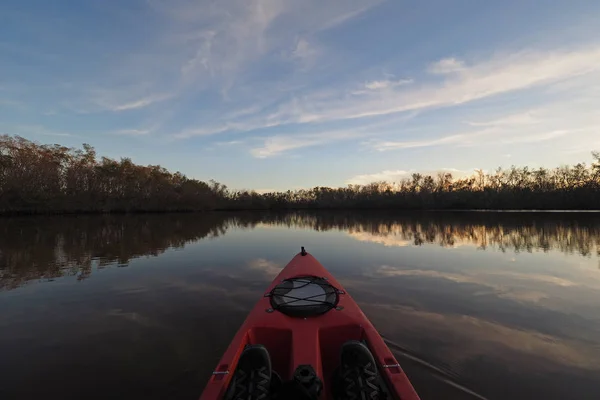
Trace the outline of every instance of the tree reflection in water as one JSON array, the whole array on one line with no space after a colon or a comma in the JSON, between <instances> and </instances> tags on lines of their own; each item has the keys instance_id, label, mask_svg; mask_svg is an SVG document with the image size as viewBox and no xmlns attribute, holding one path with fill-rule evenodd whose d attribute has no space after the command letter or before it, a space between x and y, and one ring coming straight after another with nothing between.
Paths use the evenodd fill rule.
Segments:
<instances>
[{"instance_id":1,"label":"tree reflection in water","mask_svg":"<svg viewBox=\"0 0 600 400\"><path fill-rule=\"evenodd\" d=\"M132 259L144 256L158 256L170 248L181 248L189 243L226 234L231 227L251 229L260 225L270 225L310 229L321 231L337 230L346 232L358 240L379 242L385 245L404 244L417 245L432 244L448 247L470 244L482 249L493 248L506 252L558 251L569 254L579 254L586 257L600 257L600 213L449 213L444 212L400 213L369 212L365 213L342 212L297 213L224 213L213 212L185 214L149 214L102 216L24 217L4 219L0 231L0 288L13 289L33 280L49 280L64 276L73 276L80 280L88 277L94 269L109 266L127 266Z\"/></svg>"}]
</instances>

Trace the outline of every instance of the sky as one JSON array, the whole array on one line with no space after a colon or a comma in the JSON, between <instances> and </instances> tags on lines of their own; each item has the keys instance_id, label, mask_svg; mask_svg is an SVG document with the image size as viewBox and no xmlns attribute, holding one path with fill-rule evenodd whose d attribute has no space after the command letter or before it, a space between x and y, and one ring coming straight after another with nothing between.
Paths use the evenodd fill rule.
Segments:
<instances>
[{"instance_id":1,"label":"sky","mask_svg":"<svg viewBox=\"0 0 600 400\"><path fill-rule=\"evenodd\" d=\"M4 0L0 5L0 134L18 135L42 143L57 143L77 147L89 142L100 155L115 158L128 157L138 164L157 164L201 180L214 179L235 189L278 190L366 183L383 180L396 181L414 172L452 171L457 175L513 165L552 167L591 160L591 150L600 150L600 5L597 0L546 1L404 0L214 0Z\"/></svg>"}]
</instances>

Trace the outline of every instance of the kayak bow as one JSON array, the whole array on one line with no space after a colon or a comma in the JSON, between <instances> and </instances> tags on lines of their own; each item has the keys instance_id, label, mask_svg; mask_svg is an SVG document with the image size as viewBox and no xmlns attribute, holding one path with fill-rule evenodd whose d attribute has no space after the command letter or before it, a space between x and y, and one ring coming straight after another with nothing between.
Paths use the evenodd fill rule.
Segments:
<instances>
[{"instance_id":1,"label":"kayak bow","mask_svg":"<svg viewBox=\"0 0 600 400\"><path fill-rule=\"evenodd\" d=\"M365 343L373 355L387 392L394 398L405 400L418 400L419 398L405 373L379 334L351 297L334 277L311 255L302 248L302 252L296 255L272 282L265 294L254 307L226 350L199 400L217 400L223 398L242 352L248 344L263 344L270 354L273 369L284 380L294 379L294 372L300 366L310 365L324 384L320 398L325 400L332 399L332 383L334 372L339 363L341 345L350 340L357 340Z\"/></svg>"}]
</instances>

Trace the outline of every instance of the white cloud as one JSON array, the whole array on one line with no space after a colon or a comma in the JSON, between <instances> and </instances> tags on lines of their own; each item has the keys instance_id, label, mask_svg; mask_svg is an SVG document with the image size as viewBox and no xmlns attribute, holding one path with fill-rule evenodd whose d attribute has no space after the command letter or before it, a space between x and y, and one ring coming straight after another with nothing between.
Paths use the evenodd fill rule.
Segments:
<instances>
[{"instance_id":1,"label":"white cloud","mask_svg":"<svg viewBox=\"0 0 600 400\"><path fill-rule=\"evenodd\" d=\"M396 182L410 176L411 172L403 170L386 170L378 173L357 175L347 180L345 184L359 184L359 185L382 181L389 182Z\"/></svg>"},{"instance_id":2,"label":"white cloud","mask_svg":"<svg viewBox=\"0 0 600 400\"><path fill-rule=\"evenodd\" d=\"M205 31L207 32L202 32L198 35L198 39L202 39L198 46L194 56L184 62L181 68L181 72L184 78L187 77L193 73L197 72L198 68L201 67L207 71L211 71L209 63L209 55L211 51L214 37L216 33L213 31Z\"/></svg>"},{"instance_id":3,"label":"white cloud","mask_svg":"<svg viewBox=\"0 0 600 400\"><path fill-rule=\"evenodd\" d=\"M385 129L391 123L398 125L412 116L408 115L403 117L390 120L380 121L344 129L336 129L292 135L276 135L260 139L263 140L263 146L251 149L251 154L258 158L265 158L281 154L292 150L297 149L344 140L355 139L371 135L381 129Z\"/></svg>"},{"instance_id":4,"label":"white cloud","mask_svg":"<svg viewBox=\"0 0 600 400\"><path fill-rule=\"evenodd\" d=\"M348 90L346 85L339 88L319 88L280 104L276 110L267 111L255 105L235 121L228 120L219 125L184 131L176 136L180 138L219 133L227 131L244 132L293 124L297 125L288 136L275 135L265 141L265 146L251 150L254 156L263 158L297 148L328 143L348 138L344 135L336 137L336 130L323 132L321 137L305 133L308 126L327 122L388 116L394 114L405 115L409 112L415 113L425 109L462 104L509 92L537 87L552 87L553 84L575 79L593 84L600 75L600 63L595 62L600 56L600 47L588 47L570 51L557 51L551 52L527 51L495 56L487 60L467 64L454 59L445 59L429 67L429 71L448 72L441 75L442 80L433 82L428 81L385 79L362 83L363 90ZM492 137L499 143L531 143L555 139L567 134L568 129L563 126L552 126L537 123L549 117L536 108L525 111L516 110L507 114L491 117L475 118L466 124L480 129L473 131L463 129L454 134L426 139L398 140L391 139L371 142L376 150L402 149L444 145L470 146ZM378 132L372 128L352 137L373 136ZM522 132L526 126L537 128L532 131ZM579 108L589 113L590 104ZM570 130L581 129L573 123Z\"/></svg>"},{"instance_id":5,"label":"white cloud","mask_svg":"<svg viewBox=\"0 0 600 400\"><path fill-rule=\"evenodd\" d=\"M412 83L414 81L411 79L403 79L399 80L378 80L365 83L365 88L371 90L378 90L391 88Z\"/></svg>"},{"instance_id":6,"label":"white cloud","mask_svg":"<svg viewBox=\"0 0 600 400\"><path fill-rule=\"evenodd\" d=\"M424 140L408 141L377 141L372 143L373 148L380 151L417 148L444 145L466 145L474 143L474 139L493 134L493 132L488 129L465 134L456 134L438 138Z\"/></svg>"},{"instance_id":7,"label":"white cloud","mask_svg":"<svg viewBox=\"0 0 600 400\"><path fill-rule=\"evenodd\" d=\"M217 142L216 141L215 145L220 146L235 146L244 143L244 141L238 140L231 140L233 141Z\"/></svg>"},{"instance_id":8,"label":"white cloud","mask_svg":"<svg viewBox=\"0 0 600 400\"><path fill-rule=\"evenodd\" d=\"M461 170L453 168L443 168L433 171L400 170L385 170L377 173L367 174L362 174L352 177L344 182L347 184L353 184L364 185L375 182L382 182L396 183L404 179L409 178L415 173L420 173L423 175L427 175L436 176L438 172L447 172L452 173L453 177L459 178L471 175L474 173L474 169L470 170Z\"/></svg>"},{"instance_id":9,"label":"white cloud","mask_svg":"<svg viewBox=\"0 0 600 400\"><path fill-rule=\"evenodd\" d=\"M505 115L495 113L487 118L480 118L475 122L466 122L465 124L477 129L462 129L457 133L432 138L417 140L384 140L372 141L368 144L375 149L381 151L440 146L512 145L537 143L570 139L575 142L584 140L589 143L600 126L600 115L594 111L595 101L574 101L570 99L546 104L530 111L510 112Z\"/></svg>"},{"instance_id":10,"label":"white cloud","mask_svg":"<svg viewBox=\"0 0 600 400\"><path fill-rule=\"evenodd\" d=\"M526 114L518 104L505 115L468 115L464 118L474 131L454 126L442 133L437 126L417 136L411 136L388 120L385 127L363 126L376 119L381 120L440 107L450 107L528 89L558 90L563 95L586 89L593 100L597 100L597 91L589 91L600 79L600 48L597 44L570 49L507 51L486 55L481 53L474 58L461 55L434 60L419 60L419 67L400 56L389 57L384 65L355 56L332 46L338 39L333 35L323 42L324 32L366 14L381 0L348 0L341 2L328 2L285 0L147 0L154 11L150 14L153 24L146 41L129 54L120 54L82 85L77 80L65 83L76 96L68 96L73 106L87 112L110 111L120 113L153 107L147 121L135 125L162 131L172 121L177 120L177 130L168 130L170 138L187 138L227 133L238 134L270 128L268 133L260 132L262 144L251 149L253 156L264 158L306 147L365 137L380 139L370 143L378 150L401 149L441 145L471 145L493 136L496 143L531 143L560 139L579 129L591 129L593 122L570 118L572 126L550 126L541 122L547 117L534 110ZM296 73L308 65L317 65L324 75ZM144 129L130 129L126 126L117 133L125 135L144 135ZM357 126L341 133L339 127L342 120ZM374 76L373 71L384 71L394 74ZM283 56L296 62L282 63ZM396 79L409 76L414 79Z\"/></svg>"},{"instance_id":11,"label":"white cloud","mask_svg":"<svg viewBox=\"0 0 600 400\"><path fill-rule=\"evenodd\" d=\"M233 120L250 115L252 115L256 114L262 110L264 106L254 104L254 105L249 106L238 110L235 110L227 114L226 113L226 118L229 119Z\"/></svg>"},{"instance_id":12,"label":"white cloud","mask_svg":"<svg viewBox=\"0 0 600 400\"><path fill-rule=\"evenodd\" d=\"M315 48L309 44L308 40L302 38L297 41L295 49L292 52L292 57L305 61L308 61L314 58L318 54Z\"/></svg>"},{"instance_id":13,"label":"white cloud","mask_svg":"<svg viewBox=\"0 0 600 400\"><path fill-rule=\"evenodd\" d=\"M196 136L206 136L213 135L224 132L230 130L230 126L225 125L217 127L195 128L187 129L178 133L172 136L177 139L189 138Z\"/></svg>"},{"instance_id":14,"label":"white cloud","mask_svg":"<svg viewBox=\"0 0 600 400\"><path fill-rule=\"evenodd\" d=\"M539 115L540 111L532 110L511 114L499 118L486 121L471 122L467 122L468 125L480 127L490 127L522 125L531 125L540 123L542 120Z\"/></svg>"},{"instance_id":15,"label":"white cloud","mask_svg":"<svg viewBox=\"0 0 600 400\"><path fill-rule=\"evenodd\" d=\"M494 144L502 144L537 143L563 137L571 133L580 132L583 130L577 129L572 130L557 130L532 134L527 134L515 132L505 136L506 131L492 130L479 131L467 134L460 134L447 136L429 140L415 141L385 141L375 142L371 145L378 151L382 151L428 147L444 145L467 146L471 146L484 143L489 145ZM484 137L488 138L484 141L476 139L482 139Z\"/></svg>"},{"instance_id":16,"label":"white cloud","mask_svg":"<svg viewBox=\"0 0 600 400\"><path fill-rule=\"evenodd\" d=\"M376 5L386 0L375 0L373 1L365 1L361 6L361 2L353 2L357 4L352 6L356 8L340 15L334 17L324 23L323 24L320 30L324 30L333 28L346 22L354 18L367 11Z\"/></svg>"},{"instance_id":17,"label":"white cloud","mask_svg":"<svg viewBox=\"0 0 600 400\"><path fill-rule=\"evenodd\" d=\"M192 128L186 129L171 136L177 139L184 139L196 136L209 136L231 131L242 132L246 132L258 129L262 129L280 125L276 121L270 122L257 121L250 119L243 121L229 121L216 125L211 125L201 128Z\"/></svg>"},{"instance_id":18,"label":"white cloud","mask_svg":"<svg viewBox=\"0 0 600 400\"><path fill-rule=\"evenodd\" d=\"M390 119L391 115L414 117L422 109L462 104L509 92L536 87L552 88L554 84L569 81L582 81L592 85L600 75L600 64L593 61L600 56L600 48L588 47L572 51L539 52L534 51L514 53L468 64L454 59L446 59L429 66L428 72L436 71L441 73L441 81L387 79L363 82L359 91L347 89L352 83L336 88L327 87L309 91L303 95L294 95L290 101L279 104L275 110L256 104L242 107L239 113L224 113L222 123L182 131L175 136L181 138L230 132L240 133L294 124L287 134L277 134L262 139L264 145L250 149L252 155L258 158L270 157L304 147L322 145L341 140L385 135L388 139L370 140L370 146L380 151L436 146L471 146L483 143L504 145L509 144L535 143L563 138L570 134L592 129L598 126L596 119L589 116L590 104L571 104L573 100L554 104L529 106L522 112L517 105L506 113L476 113L464 123L475 130L453 128L455 133L439 136L440 129L427 133L429 138L401 140L395 139L403 132ZM384 129L355 123L358 127L342 133L337 129L324 130L318 134L310 133L318 124L353 119L371 120L377 116ZM300 39L297 43L300 52L306 50Z\"/></svg>"},{"instance_id":19,"label":"white cloud","mask_svg":"<svg viewBox=\"0 0 600 400\"><path fill-rule=\"evenodd\" d=\"M254 148L250 151L252 155L257 158L266 158L278 155L291 150L312 146L325 143L334 139L332 139L317 135L305 135L301 136L275 136L265 139L262 147Z\"/></svg>"},{"instance_id":20,"label":"white cloud","mask_svg":"<svg viewBox=\"0 0 600 400\"><path fill-rule=\"evenodd\" d=\"M144 129L121 129L113 132L118 135L135 136L142 136L146 135L150 133L150 130Z\"/></svg>"},{"instance_id":21,"label":"white cloud","mask_svg":"<svg viewBox=\"0 0 600 400\"><path fill-rule=\"evenodd\" d=\"M460 72L465 70L464 62L455 58L445 58L433 63L429 65L428 70L430 73L437 74L446 74Z\"/></svg>"},{"instance_id":22,"label":"white cloud","mask_svg":"<svg viewBox=\"0 0 600 400\"><path fill-rule=\"evenodd\" d=\"M181 70L189 79L192 75L201 80L205 72L209 72L212 78L219 77L224 78L223 85L231 84L237 73L273 50L289 49L292 42L296 46L292 56L305 60L315 56L315 43L310 44L305 38L297 39L298 31L309 35L336 26L353 18L379 3L379 1L364 0L327 3L313 1L275 0L268 1L258 0L224 0L213 2L178 0L167 1L149 0L154 9L174 20L170 35L177 44L185 46L184 57Z\"/></svg>"},{"instance_id":23,"label":"white cloud","mask_svg":"<svg viewBox=\"0 0 600 400\"><path fill-rule=\"evenodd\" d=\"M378 4L380 0L353 0L323 4L314 0L298 2L294 0L222 0L217 2L206 0L145 0L151 11L145 10L144 15L152 20L153 28L135 51L124 54L107 55L101 72L85 77L85 81L69 81L68 97L64 102L69 109L81 113L93 113L106 111L121 112L141 109L167 100L199 98L201 93L220 92L224 101L241 100L246 110L256 102L256 93L251 87L255 84L246 72L260 65L259 68L272 67L273 54L293 51L293 56L301 69L313 65L322 51L316 33L345 23ZM172 102L151 117L164 120L164 125L174 118L183 102ZM228 123L228 113L215 102L208 107L214 111L212 118L217 126ZM193 131L195 126L205 125L206 121L199 118L180 130ZM238 85L247 92L241 97L239 91L232 93ZM256 112L245 115L253 116Z\"/></svg>"},{"instance_id":24,"label":"white cloud","mask_svg":"<svg viewBox=\"0 0 600 400\"><path fill-rule=\"evenodd\" d=\"M348 138L334 135L337 128L321 133L326 137L318 137L310 133L317 124L339 122L346 120L379 117L463 104L499 95L532 88L547 88L575 77L583 77L591 81L600 69L600 47L594 46L549 51L531 50L498 53L474 59L444 58L422 66L422 74L414 74L414 79L394 79L390 77L364 82L364 75L353 81L332 80L330 85L310 87L311 78L300 79L287 77L285 83L294 90L276 91L276 81L267 90L253 82L244 82L244 72L247 68L263 66L273 54L285 54L303 68L328 55L330 49L319 42L317 33L348 21L373 7L378 1L354 1L316 6L312 3L279 0L271 2L227 0L211 4L182 1L169 2L153 1L154 7L173 19L171 36L178 39L174 43L182 48L175 59L188 87L203 88L221 84L228 102L235 101L240 107L240 114L218 109L208 120L204 119L171 135L176 138L212 135L226 132L241 133L262 129L290 126L285 135L277 133L264 140L264 145L250 151L256 157L264 158L303 147L320 145ZM512 117L484 118L469 118L471 126L482 128L476 132L462 131L441 137L439 132L431 132L428 139L397 140L401 132L372 144L379 150L411 148L441 145L471 145L492 132L485 132L487 128L529 123L535 125L536 114L525 115L517 110ZM546 128L529 138L519 140L533 142L558 138L560 129ZM142 99L120 103L118 108L128 109L146 104ZM270 100L269 107L264 106L266 96ZM376 135L365 131L362 136ZM240 97L240 87L246 91Z\"/></svg>"},{"instance_id":25,"label":"white cloud","mask_svg":"<svg viewBox=\"0 0 600 400\"><path fill-rule=\"evenodd\" d=\"M294 150L332 142L335 141L346 140L359 137L361 135L356 131L349 130L344 131L317 133L289 136L274 136L264 139L263 146L251 149L251 154L257 158L266 158L276 156Z\"/></svg>"},{"instance_id":26,"label":"white cloud","mask_svg":"<svg viewBox=\"0 0 600 400\"><path fill-rule=\"evenodd\" d=\"M502 144L535 143L546 141L566 136L573 133L580 132L580 129L575 129L571 130L557 130L533 134L527 135L523 135L508 137L501 137L494 141L494 142Z\"/></svg>"},{"instance_id":27,"label":"white cloud","mask_svg":"<svg viewBox=\"0 0 600 400\"><path fill-rule=\"evenodd\" d=\"M88 89L85 95L86 99L79 101L72 101L70 108L82 113L92 113L102 111L122 112L145 108L156 103L163 102L173 97L173 93L148 93L151 89L148 84L134 84L129 86L110 88L96 88Z\"/></svg>"},{"instance_id":28,"label":"white cloud","mask_svg":"<svg viewBox=\"0 0 600 400\"><path fill-rule=\"evenodd\" d=\"M352 97L343 96L344 90L325 98L306 96L281 107L279 115L289 115L288 120L283 122L302 122L307 114L311 122L318 122L379 116L409 111L462 104L510 92L547 85L566 79L580 76L600 71L600 47L595 46L569 51L542 52L538 51L527 51L495 56L488 60L466 66L455 74L444 75L444 79L438 82L425 81L405 87L401 85L394 90L374 91L370 94ZM597 77L590 77L590 82L594 82Z\"/></svg>"},{"instance_id":29,"label":"white cloud","mask_svg":"<svg viewBox=\"0 0 600 400\"><path fill-rule=\"evenodd\" d=\"M163 101L171 97L170 95L166 94L157 94L155 95L151 95L133 100L129 102L123 103L115 103L111 104L107 103L104 104L105 107L113 111L123 111L136 109L145 107L155 103Z\"/></svg>"}]
</instances>

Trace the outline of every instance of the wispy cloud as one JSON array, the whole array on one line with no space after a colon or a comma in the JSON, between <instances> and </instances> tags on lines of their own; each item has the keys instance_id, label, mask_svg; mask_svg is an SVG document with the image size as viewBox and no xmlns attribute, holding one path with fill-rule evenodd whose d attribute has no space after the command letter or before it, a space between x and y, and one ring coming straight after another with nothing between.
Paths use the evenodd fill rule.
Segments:
<instances>
[{"instance_id":1,"label":"wispy cloud","mask_svg":"<svg viewBox=\"0 0 600 400\"><path fill-rule=\"evenodd\" d=\"M257 158L266 158L282 154L293 150L342 140L346 140L360 137L364 134L362 129L350 129L344 130L330 131L297 135L281 135L269 137L263 140L263 146L251 149L251 154Z\"/></svg>"},{"instance_id":2,"label":"wispy cloud","mask_svg":"<svg viewBox=\"0 0 600 400\"><path fill-rule=\"evenodd\" d=\"M408 114L401 117L343 128L333 129L325 129L321 131L312 131L308 133L293 134L287 135L276 135L264 138L257 138L263 141L263 146L251 149L251 153L254 157L261 158L265 158L275 156L292 150L335 142L368 137L381 130L389 129L390 124L398 126L412 118L413 114Z\"/></svg>"},{"instance_id":3,"label":"wispy cloud","mask_svg":"<svg viewBox=\"0 0 600 400\"><path fill-rule=\"evenodd\" d=\"M379 151L396 150L440 146L453 146L510 145L538 143L562 139L569 137L573 140L591 140L593 135L600 125L600 115L594 112L593 107L594 102L572 104L570 100L562 100L557 102L546 104L535 109L499 115L495 113L487 118L465 122L457 133L420 140L372 140L367 144Z\"/></svg>"},{"instance_id":4,"label":"wispy cloud","mask_svg":"<svg viewBox=\"0 0 600 400\"><path fill-rule=\"evenodd\" d=\"M365 88L372 90L386 89L395 87L412 83L414 81L411 79L402 79L398 80L378 80L365 83Z\"/></svg>"},{"instance_id":5,"label":"wispy cloud","mask_svg":"<svg viewBox=\"0 0 600 400\"><path fill-rule=\"evenodd\" d=\"M251 155L258 158L270 157L300 148L327 144L342 140L376 135L375 131L340 135L337 128L323 128L319 134L312 133L322 124L340 123L349 120L388 118L392 115L460 105L516 91L544 87L573 78L600 72L600 47L592 45L575 49L506 51L466 58L452 56L421 64L421 72L411 72L411 78L393 79L407 75L388 66L385 70L393 72L378 79L364 81L364 75L357 74L357 79L332 80L329 84L313 86L310 79L297 81L297 90L280 92L269 92L269 107L256 99L264 93L256 84L245 81L245 72L257 67L273 66L273 55L285 53L288 60L296 60L301 69L328 55L329 50L319 39L319 33L348 22L376 6L380 1L353 1L319 6L317 13L312 4L281 0L268 5L258 0L243 1L228 0L208 5L201 2L149 0L152 7L172 21L167 32L168 42L177 49L173 62L182 79L173 91L207 90L219 86L225 102L235 102L239 111L231 111L231 106L218 109L208 117L189 123L169 136L177 139L228 134L238 135L255 131L254 138L263 141L263 145L250 148ZM380 151L444 145L471 145L484 138L495 135L500 127L520 123L535 124L537 115L517 111L503 119L469 119L468 125L479 129L475 131L452 129L458 133L442 135L438 131L423 138L398 139L406 135L387 133L388 138L371 142L372 147ZM147 95L134 98L105 102L103 107L118 112L142 108L169 98L162 95ZM546 129L532 133L528 138L503 138L503 143L531 143L560 137L562 129ZM265 138L263 129L276 131Z\"/></svg>"},{"instance_id":6,"label":"wispy cloud","mask_svg":"<svg viewBox=\"0 0 600 400\"><path fill-rule=\"evenodd\" d=\"M333 28L357 17L385 0L372 0L374 1L355 2L357 1L347 2L355 9L351 9L347 12L340 15L335 16L331 18L321 25L320 30L324 30Z\"/></svg>"},{"instance_id":7,"label":"wispy cloud","mask_svg":"<svg viewBox=\"0 0 600 400\"><path fill-rule=\"evenodd\" d=\"M498 118L485 121L479 121L467 122L468 125L478 127L498 127L520 125L529 125L538 124L542 122L541 116L539 115L542 110L530 110L528 111L511 114Z\"/></svg>"},{"instance_id":8,"label":"wispy cloud","mask_svg":"<svg viewBox=\"0 0 600 400\"><path fill-rule=\"evenodd\" d=\"M386 170L378 173L357 175L351 178L346 181L347 184L367 184L373 182L378 182L382 181L389 182L395 182L407 177L410 175L410 171L400 170Z\"/></svg>"},{"instance_id":9,"label":"wispy cloud","mask_svg":"<svg viewBox=\"0 0 600 400\"><path fill-rule=\"evenodd\" d=\"M536 143L550 140L565 136L571 133L583 131L579 129L567 130L556 130L545 132L530 134L504 131L493 129L488 129L469 133L452 135L429 140L415 141L377 141L372 143L373 148L379 151L383 151L447 145L460 146L469 146L483 144L507 144L530 143ZM481 140L485 138L485 141Z\"/></svg>"},{"instance_id":10,"label":"wispy cloud","mask_svg":"<svg viewBox=\"0 0 600 400\"><path fill-rule=\"evenodd\" d=\"M469 64L465 63L461 69L457 70L458 60L441 63L445 68L437 67L434 71L456 72L451 74L444 74L442 81L433 81L423 78L409 86L400 85L393 90L377 91L353 97L344 96L345 89L333 93L327 98L314 98L310 96L295 100L282 107L280 113L290 115L290 122L300 122L308 116L310 122L321 122L334 120L353 119L393 114L402 112L463 104L493 96L511 92L550 84L565 79L600 71L600 64L596 62L600 57L600 47L593 46L572 51L557 51L551 52L525 51L495 56L487 60Z\"/></svg>"},{"instance_id":11,"label":"wispy cloud","mask_svg":"<svg viewBox=\"0 0 600 400\"><path fill-rule=\"evenodd\" d=\"M230 130L230 126L226 125L215 127L210 126L203 128L193 128L184 130L172 136L177 139L183 139L192 137L197 136L206 136L218 134Z\"/></svg>"},{"instance_id":12,"label":"wispy cloud","mask_svg":"<svg viewBox=\"0 0 600 400\"><path fill-rule=\"evenodd\" d=\"M98 147L105 140L127 143L136 137L153 143L166 143L174 149L182 149L188 141L224 155L246 151L257 159L299 153L302 148L329 147L341 142L351 151L365 151L365 172L390 176L416 166L399 164L390 152L383 154L378 151L447 146L483 146L517 146L515 150L502 148L499 154L513 153L513 161L521 164L524 152L519 149L533 143L551 143L569 152L568 142L580 149L585 142L592 147L600 121L594 116L600 92L600 42L588 35L556 41L543 34L543 39L529 42L524 31L512 30L498 40L487 37L453 47L436 47L448 26L430 28L425 22L431 10L416 4L414 14L408 14L404 4L380 0L350 0L327 2L315 0L143 0L135 12L99 13L92 5L61 16L66 23L60 25L42 9L22 10L25 23L9 27L14 38L31 38L9 50L11 55L3 67L0 107L3 128L23 125L15 134L67 136L80 129ZM403 18L424 18L404 25L417 41L381 40ZM82 25L69 23L99 17L102 23L77 36ZM203 162L164 161L168 165L207 169ZM469 149L457 149L438 162L444 166ZM221 179L234 181L240 177L224 167ZM275 187L284 183L252 182L259 187ZM490 7L483 1L474 11L484 13ZM333 172L340 183L346 178L340 168ZM371 169L367 163L382 165L385 159L392 164ZM573 25L574 18L551 27ZM14 113L17 100L26 106ZM547 106L561 98L561 106Z\"/></svg>"},{"instance_id":13,"label":"wispy cloud","mask_svg":"<svg viewBox=\"0 0 600 400\"><path fill-rule=\"evenodd\" d=\"M265 69L277 67L277 60L271 55L286 52L297 62L297 68L304 69L313 65L321 53L322 46L315 34L348 22L377 4L380 0L353 0L323 4L314 0L299 2L291 0L278 0L266 2L261 0L223 0L219 2L178 0L146 0L151 12L153 29L145 42L137 43L137 51L117 57L108 56L102 70L79 81L75 79L68 91L67 107L72 111L88 114L108 111L119 113L142 109L168 100L191 99L219 91L223 101L250 99L252 93L242 96L235 86L250 86L254 84L247 73L257 67ZM181 107L182 102L173 102L157 113L169 113L174 108ZM194 126L186 126L181 130L193 130ZM226 117L220 109L214 114ZM192 125L200 125L192 120ZM149 17L147 9L144 16Z\"/></svg>"},{"instance_id":14,"label":"wispy cloud","mask_svg":"<svg viewBox=\"0 0 600 400\"><path fill-rule=\"evenodd\" d=\"M264 55L274 50L288 48L290 43L296 43L291 55L305 60L315 55L315 44L304 38L297 39L299 31L308 35L332 28L348 21L381 2L368 0L339 2L325 4L314 1L297 2L292 0L281 0L266 2L259 0L225 0L208 4L204 2L190 2L186 0L163 1L148 0L154 9L172 19L177 29L170 35L179 39L177 43L186 45L186 53L193 54L183 61L181 70L186 76L194 75L198 77L207 72L213 76L225 78L224 82L235 78L235 74Z\"/></svg>"},{"instance_id":15,"label":"wispy cloud","mask_svg":"<svg viewBox=\"0 0 600 400\"><path fill-rule=\"evenodd\" d=\"M447 74L461 72L465 70L465 65L463 61L455 58L444 58L429 65L428 71L433 74Z\"/></svg>"},{"instance_id":16,"label":"wispy cloud","mask_svg":"<svg viewBox=\"0 0 600 400\"><path fill-rule=\"evenodd\" d=\"M99 106L108 110L115 111L124 111L137 109L146 107L156 103L164 101L172 97L172 95L168 94L154 94L143 97L134 99L129 101L121 102L120 101L107 99L108 98L98 99L96 102Z\"/></svg>"},{"instance_id":17,"label":"wispy cloud","mask_svg":"<svg viewBox=\"0 0 600 400\"><path fill-rule=\"evenodd\" d=\"M131 101L132 102L117 104L108 104L107 108L114 111L119 111L134 110L137 108L142 108L158 102L163 101L167 99L172 96L166 94L159 94L157 95L152 95Z\"/></svg>"},{"instance_id":18,"label":"wispy cloud","mask_svg":"<svg viewBox=\"0 0 600 400\"><path fill-rule=\"evenodd\" d=\"M275 71L277 76L283 78L274 80L271 85L305 87L308 83L293 73L307 71L324 55L331 59L334 53L321 42L318 34L349 22L381 2L380 0L352 0L341 2L324 3L313 0L299 2L292 0L278 0L270 2L259 0L225 0L217 2L177 0L170 1L148 0L153 10L160 16L163 23L157 27L163 38L157 45L157 73L168 78L170 85L166 88L173 98L197 96L201 93L211 96L216 92L220 93L221 99L214 101L210 108L214 109L210 119L198 118L173 135L177 138L187 138L205 135L209 132L243 131L278 125L284 121L268 120L268 114L260 114L258 110L244 114L250 121L232 121L225 107L218 107L224 103L239 103L245 111L257 105L257 96L264 94L273 102L280 102L289 97L289 91L268 92L252 79L260 69ZM113 104L109 109L117 111L148 105L144 98ZM275 55L283 55L289 60L293 61L291 75L280 76L281 58ZM145 70L139 61L127 68ZM165 85L153 88L152 93L162 93Z\"/></svg>"},{"instance_id":19,"label":"wispy cloud","mask_svg":"<svg viewBox=\"0 0 600 400\"><path fill-rule=\"evenodd\" d=\"M456 134L432 139L411 141L375 141L371 144L374 149L381 151L427 147L445 145L466 145L473 144L475 139L481 138L483 136L488 136L494 133L490 128L486 130L477 131L470 133L460 134Z\"/></svg>"},{"instance_id":20,"label":"wispy cloud","mask_svg":"<svg viewBox=\"0 0 600 400\"><path fill-rule=\"evenodd\" d=\"M344 138L344 135L329 136L329 137L317 134L307 134L309 135L291 136L274 136L265 139L262 146L251 149L251 154L257 158L266 158L275 156L296 149L314 146L319 144L323 144L338 139Z\"/></svg>"},{"instance_id":21,"label":"wispy cloud","mask_svg":"<svg viewBox=\"0 0 600 400\"><path fill-rule=\"evenodd\" d=\"M296 44L295 48L292 53L292 57L297 58L302 60L306 60L311 58L315 56L317 52L310 44L306 39L300 38Z\"/></svg>"},{"instance_id":22,"label":"wispy cloud","mask_svg":"<svg viewBox=\"0 0 600 400\"><path fill-rule=\"evenodd\" d=\"M244 141L240 140L231 140L233 141L216 142L215 145L220 146L234 146L239 145L244 143Z\"/></svg>"},{"instance_id":23,"label":"wispy cloud","mask_svg":"<svg viewBox=\"0 0 600 400\"><path fill-rule=\"evenodd\" d=\"M147 129L120 129L122 130L117 130L112 133L119 135L134 136L143 136L149 134L151 131Z\"/></svg>"},{"instance_id":24,"label":"wispy cloud","mask_svg":"<svg viewBox=\"0 0 600 400\"><path fill-rule=\"evenodd\" d=\"M353 119L368 119L400 113L415 112L438 107L449 107L515 91L546 86L572 78L595 79L600 71L600 64L595 62L600 56L600 47L593 46L571 51L524 51L494 56L486 60L470 63L456 59L445 59L426 67L426 74L420 78L394 80L386 79L371 81L357 85L350 82L338 88L319 88L280 104L275 111L248 112L235 122L225 122L220 126L184 132L176 136L181 138L230 131L241 132L294 124L299 135L305 135L301 126L312 126L316 124ZM387 140L374 143L374 147L379 150L411 148L451 144L468 145L480 137L497 134L500 127L533 124L540 118L534 110L529 112L521 111L495 119L467 122L470 126L482 128L477 131L467 131L430 139L408 140ZM263 157L283 151L278 149L290 149L299 147L301 142L311 145L333 142L328 138L294 138L277 136L266 143L265 148L251 151L256 156ZM556 130L545 128L545 132L540 132L530 138L529 142L560 136ZM426 76L433 72L442 79L432 81ZM525 139L515 139L515 143Z\"/></svg>"},{"instance_id":25,"label":"wispy cloud","mask_svg":"<svg viewBox=\"0 0 600 400\"><path fill-rule=\"evenodd\" d=\"M502 136L493 142L504 144L512 144L510 145L521 143L537 143L547 141L558 138L567 136L567 135L583 131L584 130L578 129L572 129L570 130L567 129L563 130L556 130L528 135L524 135L508 137L504 138Z\"/></svg>"}]
</instances>

